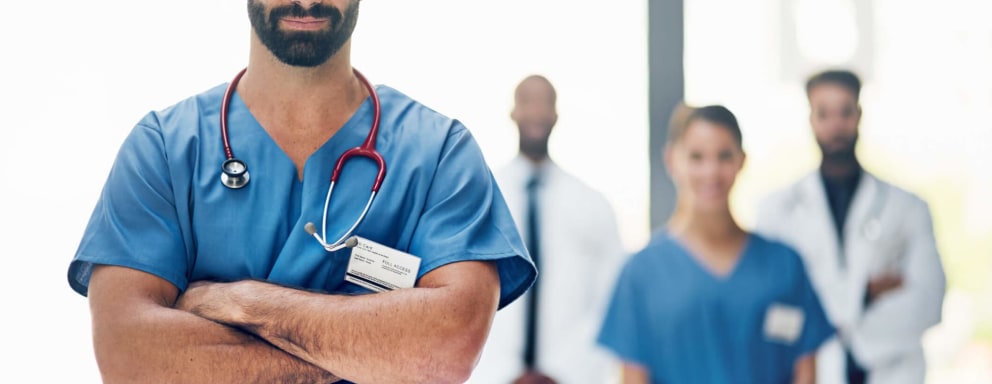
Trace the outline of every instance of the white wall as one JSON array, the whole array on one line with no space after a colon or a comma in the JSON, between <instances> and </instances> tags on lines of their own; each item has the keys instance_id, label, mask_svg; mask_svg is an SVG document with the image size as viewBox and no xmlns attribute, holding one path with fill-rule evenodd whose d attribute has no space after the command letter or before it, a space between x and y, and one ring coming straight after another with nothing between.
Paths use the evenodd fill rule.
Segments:
<instances>
[{"instance_id":1,"label":"white wall","mask_svg":"<svg viewBox=\"0 0 992 384\"><path fill-rule=\"evenodd\" d=\"M930 204L937 241L948 280L942 325L932 328L923 341L929 358L928 383L992 383L992 305L992 171L992 34L992 24L985 21L992 12L992 2L985 0L762 0L741 2L734 0L686 0L686 98L690 104L724 103L740 118L748 160L734 190L734 210L746 225L754 218L758 198L814 169L820 158L808 121L808 107L804 91L805 71L789 67L784 43L795 38L800 57L815 69L850 65L862 72L855 53L857 44L872 43L866 54L872 65L863 85L861 103L864 110L858 149L859 159L867 170L922 197ZM870 22L857 25L854 9L869 3L874 9ZM782 29L782 20L791 18L797 25L795 36ZM795 5L795 12L788 13L784 4Z\"/></svg>"},{"instance_id":2,"label":"white wall","mask_svg":"<svg viewBox=\"0 0 992 384\"><path fill-rule=\"evenodd\" d=\"M55 0L44 2L9 2L4 9L4 22L0 24L0 188L0 256L4 260L0 285L6 361L2 381L25 382L68 380L79 383L100 382L91 347L87 301L70 290L65 273L119 145L141 115L228 80L246 63L249 30L244 1L199 0L86 2ZM420 2L397 0L369 0L364 2L355 40L353 61L373 82L391 85L468 125L494 168L514 155L517 134L508 118L515 83L530 73L544 73L558 87L560 122L552 143L552 154L562 165L606 194L617 210L627 246L637 248L647 237L647 122L646 1L511 0L498 2L443 0Z\"/></svg>"}]
</instances>

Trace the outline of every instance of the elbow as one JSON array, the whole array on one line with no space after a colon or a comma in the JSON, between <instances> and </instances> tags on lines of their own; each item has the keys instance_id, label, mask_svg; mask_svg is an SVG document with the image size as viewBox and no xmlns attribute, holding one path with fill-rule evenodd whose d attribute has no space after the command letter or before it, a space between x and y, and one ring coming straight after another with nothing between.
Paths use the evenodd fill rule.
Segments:
<instances>
[{"instance_id":1,"label":"elbow","mask_svg":"<svg viewBox=\"0 0 992 384\"><path fill-rule=\"evenodd\" d=\"M126 382L128 376L126 372L128 365L126 353L121 353L126 349L120 347L120 343L115 332L111 332L108 326L99 326L94 327L93 338L93 349L100 374L103 383L117 383Z\"/></svg>"},{"instance_id":2,"label":"elbow","mask_svg":"<svg viewBox=\"0 0 992 384\"><path fill-rule=\"evenodd\" d=\"M459 353L453 354L444 370L444 375L438 378L440 383L464 383L468 381L480 357L484 343L484 339L476 347L464 349Z\"/></svg>"},{"instance_id":3,"label":"elbow","mask_svg":"<svg viewBox=\"0 0 992 384\"><path fill-rule=\"evenodd\" d=\"M101 317L94 321L93 328L93 352L100 375L103 383L130 383L160 381L166 381L163 376L155 376L165 371L156 367L149 359L149 348L143 348L140 326L125 316L114 318Z\"/></svg>"},{"instance_id":4,"label":"elbow","mask_svg":"<svg viewBox=\"0 0 992 384\"><path fill-rule=\"evenodd\" d=\"M480 265L485 267L484 272L475 274L479 277L469 284L461 284L449 287L450 299L444 301L434 319L431 335L427 337L420 350L421 359L418 365L420 375L413 381L435 383L464 383L469 379L481 355L497 310L500 294L499 279L494 263L468 265L476 268Z\"/></svg>"},{"instance_id":5,"label":"elbow","mask_svg":"<svg viewBox=\"0 0 992 384\"><path fill-rule=\"evenodd\" d=\"M121 375L108 372L101 368L100 370L101 376L101 382L105 384L128 383L134 382L134 380L128 379L126 375Z\"/></svg>"},{"instance_id":6,"label":"elbow","mask_svg":"<svg viewBox=\"0 0 992 384\"><path fill-rule=\"evenodd\" d=\"M426 372L422 380L417 382L426 382L442 384L449 384L464 383L468 381L475 366L475 360L465 361L467 359L459 359L462 361L450 361L440 365L437 370L430 372Z\"/></svg>"},{"instance_id":7,"label":"elbow","mask_svg":"<svg viewBox=\"0 0 992 384\"><path fill-rule=\"evenodd\" d=\"M433 353L429 353L424 357L428 360L421 365L423 374L418 382L426 382L443 384L450 383L463 383L468 381L480 356L488 333L487 329L482 330L460 331L448 338L448 342L438 346Z\"/></svg>"},{"instance_id":8,"label":"elbow","mask_svg":"<svg viewBox=\"0 0 992 384\"><path fill-rule=\"evenodd\" d=\"M449 384L464 383L468 381L472 371L472 367L448 365L450 366L428 375L423 382L428 382L442 384Z\"/></svg>"},{"instance_id":9,"label":"elbow","mask_svg":"<svg viewBox=\"0 0 992 384\"><path fill-rule=\"evenodd\" d=\"M152 349L145 347L139 331L134 330L134 324L125 320L95 321L93 333L93 349L98 369L103 383L111 384L116 383L159 382L171 381L177 379L173 375L178 373L174 370L165 368L154 362L154 353Z\"/></svg>"},{"instance_id":10,"label":"elbow","mask_svg":"<svg viewBox=\"0 0 992 384\"><path fill-rule=\"evenodd\" d=\"M136 343L132 333L128 332L129 325L121 321L101 322L95 324L93 334L93 350L103 384L161 381L165 378L153 376L160 370L149 369L148 364L143 364L142 360L148 357L142 350L135 348Z\"/></svg>"},{"instance_id":11,"label":"elbow","mask_svg":"<svg viewBox=\"0 0 992 384\"><path fill-rule=\"evenodd\" d=\"M136 365L128 362L126 356L122 356L123 354L97 348L96 351L96 359L102 382L106 384L123 383L136 382L140 378L135 373L130 371L128 367L132 367Z\"/></svg>"},{"instance_id":12,"label":"elbow","mask_svg":"<svg viewBox=\"0 0 992 384\"><path fill-rule=\"evenodd\" d=\"M419 365L421 374L417 382L443 383L463 383L468 381L480 357L488 335L492 317L487 315L478 315L457 324L451 324L442 337L436 337L437 343L430 343L431 347L424 352L423 359Z\"/></svg>"}]
</instances>

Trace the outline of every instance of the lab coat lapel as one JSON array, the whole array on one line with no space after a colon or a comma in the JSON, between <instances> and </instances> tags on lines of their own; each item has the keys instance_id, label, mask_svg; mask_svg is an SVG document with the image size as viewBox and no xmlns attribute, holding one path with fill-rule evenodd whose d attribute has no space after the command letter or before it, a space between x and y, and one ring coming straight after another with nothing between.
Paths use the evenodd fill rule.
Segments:
<instances>
[{"instance_id":1,"label":"lab coat lapel","mask_svg":"<svg viewBox=\"0 0 992 384\"><path fill-rule=\"evenodd\" d=\"M872 245L866 242L861 230L871 212L878 181L864 171L852 201L844 227L845 242L841 248L831 214L823 180L818 171L814 171L799 183L797 192L801 200L794 221L797 227L793 230L804 235L807 246L800 251L810 253L807 267L811 277L817 282L818 294L831 320L842 332L854 326L863 311L863 297L866 286ZM822 369L817 369L818 382L831 383L843 382L844 353L841 344L835 340L826 344L817 355L817 365ZM839 259L841 251L845 251L846 267L842 268Z\"/></svg>"},{"instance_id":2,"label":"lab coat lapel","mask_svg":"<svg viewBox=\"0 0 992 384\"><path fill-rule=\"evenodd\" d=\"M801 230L807 237L804 242L815 246L802 251L809 252L812 259L807 267L820 287L821 300L828 309L831 319L837 326L844 327L850 326L857 318L861 309L853 304L861 301L852 301L858 294L851 289L852 269L850 263L851 255L847 254L841 255L842 251L834 224L822 176L816 170L804 180L801 187L804 200L802 216L797 222L802 224ZM845 258L845 264L841 264L841 257Z\"/></svg>"}]
</instances>

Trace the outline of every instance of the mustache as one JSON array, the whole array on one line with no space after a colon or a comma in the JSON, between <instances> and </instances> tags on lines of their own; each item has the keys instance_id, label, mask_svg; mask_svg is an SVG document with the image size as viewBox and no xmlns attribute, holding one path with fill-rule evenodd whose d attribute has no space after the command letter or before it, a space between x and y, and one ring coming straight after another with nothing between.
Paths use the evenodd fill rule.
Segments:
<instances>
[{"instance_id":1,"label":"mustache","mask_svg":"<svg viewBox=\"0 0 992 384\"><path fill-rule=\"evenodd\" d=\"M306 17L319 18L327 18L331 21L331 25L338 25L343 17L342 12L335 7L322 4L315 4L308 8L305 8L297 3L290 5L276 7L271 10L269 15L270 23L275 24L280 18L287 17L291 17L302 18Z\"/></svg>"}]
</instances>

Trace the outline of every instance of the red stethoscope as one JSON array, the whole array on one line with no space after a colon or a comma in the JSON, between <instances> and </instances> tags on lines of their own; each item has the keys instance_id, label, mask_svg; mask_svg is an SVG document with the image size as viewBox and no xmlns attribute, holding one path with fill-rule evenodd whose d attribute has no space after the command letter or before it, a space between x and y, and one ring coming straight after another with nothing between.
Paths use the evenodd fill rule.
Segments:
<instances>
[{"instance_id":1,"label":"red stethoscope","mask_svg":"<svg viewBox=\"0 0 992 384\"><path fill-rule=\"evenodd\" d=\"M369 133L361 146L352 148L344 152L338 159L331 176L330 185L325 199L322 223L322 233L318 236L315 225L307 222L304 229L318 241L327 251L332 252L346 247L346 241L365 217L384 179L386 168L385 160L376 149L376 144L381 114L381 105L377 94L371 83L357 70L352 69L354 73L367 90L370 96L373 107L373 121ZM368 158L377 164L378 172L368 200L361 214L352 226L336 241L332 243L327 243L326 232L327 214L333 190L345 163L355 156ZM230 144L228 130L228 114L230 103L239 81L246 71L247 68L240 71L231 82L226 91L222 103L220 117L220 126L223 145L226 158L222 165L221 182L230 189L239 189L248 184L250 177L246 163L242 160L235 158Z\"/></svg>"}]
</instances>

